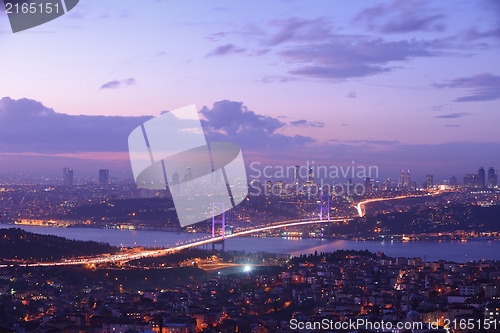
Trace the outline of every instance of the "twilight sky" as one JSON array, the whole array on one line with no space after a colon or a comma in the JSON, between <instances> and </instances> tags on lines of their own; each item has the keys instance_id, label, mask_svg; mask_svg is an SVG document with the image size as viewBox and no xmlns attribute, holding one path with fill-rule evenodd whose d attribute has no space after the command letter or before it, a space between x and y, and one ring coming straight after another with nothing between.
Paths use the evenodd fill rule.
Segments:
<instances>
[{"instance_id":1,"label":"twilight sky","mask_svg":"<svg viewBox=\"0 0 500 333\"><path fill-rule=\"evenodd\" d=\"M303 165L314 159L316 165L378 165L380 179L390 176L394 181L402 168L410 169L415 180L422 181L427 173L433 173L438 181L456 175L460 180L464 172L476 172L479 166L500 168L500 0L465 1L285 1L268 2L198 1L189 2L149 0L140 1L82 0L70 13L44 25L12 35L3 7L0 11L0 174L19 172L60 172L63 166L73 167L75 174L108 167L113 172L130 172L127 149L127 138L130 131L152 116L191 104L197 104L208 139L240 143L247 164L256 161L278 165Z\"/></svg>"}]
</instances>

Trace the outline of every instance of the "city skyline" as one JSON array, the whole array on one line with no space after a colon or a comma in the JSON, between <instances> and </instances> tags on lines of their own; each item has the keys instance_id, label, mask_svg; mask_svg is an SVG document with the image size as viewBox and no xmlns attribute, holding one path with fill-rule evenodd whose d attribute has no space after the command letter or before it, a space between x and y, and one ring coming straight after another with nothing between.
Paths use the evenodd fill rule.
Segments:
<instances>
[{"instance_id":1,"label":"city skyline","mask_svg":"<svg viewBox=\"0 0 500 333\"><path fill-rule=\"evenodd\" d=\"M402 170L398 178L384 177L372 177L371 172L363 172L363 177L348 177L349 168L344 178L336 177L328 177L334 173L330 172L326 166L311 166L311 167L295 165L284 168L278 168L276 172L269 174L256 169L251 169L259 172L259 176L250 175L249 184L254 180L274 181L283 182L288 185L296 185L309 183L314 184L316 179L326 183L339 184L343 181L354 181L358 183L376 182L386 190L392 189L413 188L419 188L428 189L432 188L436 185L448 185L452 187L459 186L474 188L497 188L498 184L498 175L494 167L489 167L487 175L483 167L479 167L478 174L467 173L463 175L463 182L459 182L456 176L452 175L447 179L435 180L433 174L427 174L423 181L418 180L411 180L411 175L410 170L406 171ZM74 186L74 174L73 169L64 166L62 178L62 185L69 186ZM109 172L111 171L107 169L99 169L98 177L95 178L99 185L106 185L110 183ZM170 185L177 184L181 182L178 172L167 178ZM186 173L183 177L182 182L186 182L193 179L191 167L187 167ZM80 179L84 181L76 185L82 185L89 182L89 175L84 173ZM320 175L315 178L315 170ZM301 173L302 170L306 170L307 174ZM481 171L483 171L483 177L481 180ZM54 183L58 182L56 177ZM371 177L365 177L367 175Z\"/></svg>"},{"instance_id":2,"label":"city skyline","mask_svg":"<svg viewBox=\"0 0 500 333\"><path fill-rule=\"evenodd\" d=\"M159 1L141 5L110 2L81 3L65 16L25 32L3 35L2 73L12 80L0 82L0 148L1 174L24 173L46 173L70 165L77 169L89 171L100 167L131 172L125 141L130 130L165 111L196 103L208 141L232 141L241 146L247 167L252 162L293 165L304 163L304 154L322 164L348 165L353 160L362 165L377 165L383 178L394 174L404 164L420 180L430 172L439 180L463 174L479 165L500 166L500 142L498 138L500 75L498 56L498 1L432 3L421 1L388 1L374 4L320 3L313 5L302 1L256 5L250 12L244 5L219 2L189 7ZM0 31L8 31L8 20L0 10ZM17 54L40 54L26 63ZM153 39L150 28L165 36L159 41ZM73 59L62 66L55 58ZM132 42L119 37L123 34L130 36Z\"/></svg>"}]
</instances>

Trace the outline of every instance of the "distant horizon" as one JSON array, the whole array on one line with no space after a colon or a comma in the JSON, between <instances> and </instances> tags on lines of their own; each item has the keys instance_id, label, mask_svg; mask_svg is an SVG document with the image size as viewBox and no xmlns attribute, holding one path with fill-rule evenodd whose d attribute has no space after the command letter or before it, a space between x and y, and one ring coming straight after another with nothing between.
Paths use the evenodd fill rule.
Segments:
<instances>
[{"instance_id":1,"label":"distant horizon","mask_svg":"<svg viewBox=\"0 0 500 333\"><path fill-rule=\"evenodd\" d=\"M44 179L44 184L62 185L63 179L63 167L60 171L54 170L48 172L4 173L0 173L0 185L5 184L4 182L9 179L18 177L22 179L31 180L37 180ZM464 175L471 174L477 175L480 167L477 170L460 174L451 174L447 178L431 172L425 174L415 174L411 173L411 181L416 182L417 187L421 187L426 180L427 175L432 175L434 184L443 184L448 181L454 175L457 179L457 185L464 185ZM92 171L84 169L80 172L70 166L65 166L73 170L74 185L83 185L89 182L99 182L99 170L104 168L100 168ZM259 180L285 181L287 183L293 183L293 176L284 172L285 177L266 177L263 175L256 177L257 173L250 173L251 168L247 167L247 171L248 181ZM128 170L112 169L107 169L110 173L109 174L110 183L112 179L134 182L132 172ZM375 181L378 181L383 184L387 178L390 178L391 184L397 184L400 173L396 173L388 176L380 175L376 178L368 177ZM341 177L335 178L314 176L316 181L322 179L326 182L338 184L347 181L350 177L343 178ZM364 178L354 177L352 181L362 183ZM484 167L486 174L486 186L489 167ZM306 181L308 177L300 177L300 181ZM494 169L496 174L499 175L498 169ZM286 167L293 167L296 165L290 165ZM273 173L273 171L269 171L268 174ZM306 168L306 165L301 166Z\"/></svg>"}]
</instances>

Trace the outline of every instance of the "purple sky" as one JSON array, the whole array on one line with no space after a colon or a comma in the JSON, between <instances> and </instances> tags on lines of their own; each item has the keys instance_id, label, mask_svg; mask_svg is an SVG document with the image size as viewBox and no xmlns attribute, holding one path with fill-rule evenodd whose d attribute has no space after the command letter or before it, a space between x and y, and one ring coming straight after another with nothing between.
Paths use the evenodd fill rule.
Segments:
<instances>
[{"instance_id":1,"label":"purple sky","mask_svg":"<svg viewBox=\"0 0 500 333\"><path fill-rule=\"evenodd\" d=\"M205 1L184 2L170 1L82 1L69 14L29 31L12 34L3 8L0 16L0 174L19 172L46 172L68 166L82 172L107 167L114 171L130 171L127 150L127 137L131 130L152 116L191 104L197 104L209 139L235 142L241 145L247 165L254 161L286 165L305 164L307 160L324 165L378 165L381 179L390 176L395 180L401 168L411 169L416 180L422 181L426 173L433 173L438 180L477 171L479 166L500 168L500 1L390 1L386 2L294 1L259 2Z\"/></svg>"}]
</instances>

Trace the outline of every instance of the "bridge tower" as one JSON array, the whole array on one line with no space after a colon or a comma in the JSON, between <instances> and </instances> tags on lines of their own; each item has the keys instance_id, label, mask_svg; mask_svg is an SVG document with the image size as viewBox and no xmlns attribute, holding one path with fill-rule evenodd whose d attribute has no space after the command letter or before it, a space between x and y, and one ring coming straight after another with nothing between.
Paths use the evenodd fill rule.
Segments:
<instances>
[{"instance_id":1,"label":"bridge tower","mask_svg":"<svg viewBox=\"0 0 500 333\"><path fill-rule=\"evenodd\" d=\"M215 203L215 201L212 205L212 238L215 238L215 225L219 223L221 223L221 232L222 240L218 242L213 242L212 245L212 250L215 250L215 244L217 243L222 244L222 250L224 253L225 249L225 237L226 233L225 228L225 214L224 203ZM215 209L216 205L220 205L221 207L222 214L221 215L221 220L216 220L215 218L216 214L215 213Z\"/></svg>"},{"instance_id":2,"label":"bridge tower","mask_svg":"<svg viewBox=\"0 0 500 333\"><path fill-rule=\"evenodd\" d=\"M330 210L330 204L331 194L329 193L327 193L327 208L326 206L327 212L327 221L329 222L331 221ZM320 221L323 221L323 191L321 191L320 194L319 198L320 204ZM329 236L331 235L330 230L330 223L327 224L328 231L327 231ZM321 226L320 231L321 229L320 237L323 237L323 230Z\"/></svg>"},{"instance_id":3,"label":"bridge tower","mask_svg":"<svg viewBox=\"0 0 500 333\"><path fill-rule=\"evenodd\" d=\"M327 223L327 229L328 237L332 236L331 235L331 231L330 229L331 225L330 220L331 222L331 218L330 213L331 215L330 205L331 193L328 193L327 196L327 218L329 223Z\"/></svg>"}]
</instances>

